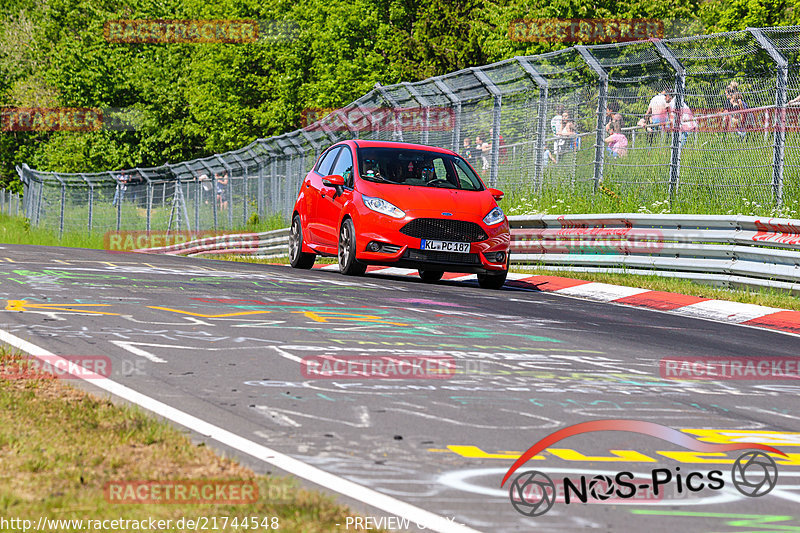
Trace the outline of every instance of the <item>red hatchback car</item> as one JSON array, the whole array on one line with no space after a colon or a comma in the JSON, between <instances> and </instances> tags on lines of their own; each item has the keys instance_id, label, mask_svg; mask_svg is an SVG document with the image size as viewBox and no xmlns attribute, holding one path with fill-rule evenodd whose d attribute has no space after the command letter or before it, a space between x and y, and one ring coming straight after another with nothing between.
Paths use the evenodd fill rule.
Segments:
<instances>
[{"instance_id":1,"label":"red hatchback car","mask_svg":"<svg viewBox=\"0 0 800 533\"><path fill-rule=\"evenodd\" d=\"M323 153L302 184L293 212L289 243L291 265L296 268L311 268L317 256L338 256L340 272L350 275L364 274L367 265L386 265L418 269L423 281L438 281L445 272L477 273L480 286L486 288L502 288L508 274L510 235L507 218L497 204L504 193L486 187L471 166L457 154L449 150L414 144L376 141L348 140L336 144Z\"/></svg>"}]
</instances>

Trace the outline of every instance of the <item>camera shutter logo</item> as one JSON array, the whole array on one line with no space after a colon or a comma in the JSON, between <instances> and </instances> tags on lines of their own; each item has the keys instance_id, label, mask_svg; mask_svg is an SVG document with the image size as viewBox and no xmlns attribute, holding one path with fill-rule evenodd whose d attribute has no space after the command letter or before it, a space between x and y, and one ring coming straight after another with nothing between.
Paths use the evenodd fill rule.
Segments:
<instances>
[{"instance_id":1,"label":"camera shutter logo","mask_svg":"<svg viewBox=\"0 0 800 533\"><path fill-rule=\"evenodd\" d=\"M553 481L544 473L537 471L526 471L515 478L510 486L509 494L512 505L518 512L526 516L532 517L544 515L553 506L556 496L556 490Z\"/></svg>"},{"instance_id":2,"label":"camera shutter logo","mask_svg":"<svg viewBox=\"0 0 800 533\"><path fill-rule=\"evenodd\" d=\"M732 481L737 490L744 495L750 497L759 497L768 494L776 486L778 478L778 468L776 462L769 456L763 452L753 451L742 454L734 463L731 473Z\"/></svg>"}]
</instances>

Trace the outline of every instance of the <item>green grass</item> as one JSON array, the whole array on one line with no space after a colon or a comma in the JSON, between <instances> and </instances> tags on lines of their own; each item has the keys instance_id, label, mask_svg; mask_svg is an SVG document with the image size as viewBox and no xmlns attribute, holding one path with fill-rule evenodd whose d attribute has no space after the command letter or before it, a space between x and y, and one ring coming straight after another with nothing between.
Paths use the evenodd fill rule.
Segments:
<instances>
[{"instance_id":1,"label":"green grass","mask_svg":"<svg viewBox=\"0 0 800 533\"><path fill-rule=\"evenodd\" d=\"M772 138L764 139L762 134L751 133L742 141L736 134L700 133L689 138L681 153L680 185L674 198L669 197L669 165L671 153L668 136L656 137L651 148L643 134L637 136L636 149L631 149L626 157L617 159L605 157L602 189L594 192L594 137L585 136L580 151L564 153L559 163L550 165L545 169L541 187L536 186L531 163L533 156L530 147L520 147L515 160L510 157L508 163L500 167L498 184L507 194L502 206L510 214L539 214L608 213L632 212L654 213L733 214L795 218L800 217L800 176L796 173L800 162L800 150L792 147L800 146L800 133L788 132L783 184L783 206L775 207L772 186Z\"/></svg>"},{"instance_id":2,"label":"green grass","mask_svg":"<svg viewBox=\"0 0 800 533\"><path fill-rule=\"evenodd\" d=\"M182 432L131 407L119 406L68 386L60 380L48 379L47 375L26 372L25 379L0 379L0 514L5 518L30 519L35 525L39 517L58 519L171 519L174 526L164 531L178 531L174 524L180 517L279 517L280 531L319 533L336 530L352 513L327 495L303 489L292 478L259 475L229 459L218 455L202 444L193 444ZM107 501L103 486L109 481L226 480L256 482L259 498L253 503L231 504L124 504ZM0 346L0 371L20 368L20 357ZM67 527L57 531L86 531ZM221 531L235 531L229 526Z\"/></svg>"},{"instance_id":3,"label":"green grass","mask_svg":"<svg viewBox=\"0 0 800 533\"><path fill-rule=\"evenodd\" d=\"M65 231L60 238L58 230L53 230L46 227L31 227L27 219L0 214L0 243L11 244L23 244L100 249L104 248L104 232L96 231L89 233L84 230L75 230ZM287 227L288 223L279 215L275 215L262 220L256 216L252 216L247 225L231 230L224 230L228 233L259 233ZM123 227L123 231L137 230L144 231L145 227L140 227L127 228Z\"/></svg>"}]
</instances>

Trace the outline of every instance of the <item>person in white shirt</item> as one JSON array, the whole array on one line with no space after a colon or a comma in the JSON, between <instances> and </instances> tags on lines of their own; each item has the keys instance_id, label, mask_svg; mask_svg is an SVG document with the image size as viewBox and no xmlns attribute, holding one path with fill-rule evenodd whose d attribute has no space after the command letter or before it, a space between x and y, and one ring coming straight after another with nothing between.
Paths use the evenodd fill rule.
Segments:
<instances>
[{"instance_id":1,"label":"person in white shirt","mask_svg":"<svg viewBox=\"0 0 800 533\"><path fill-rule=\"evenodd\" d=\"M652 144L655 132L660 131L662 127L672 120L672 114L674 111L674 104L672 94L665 90L651 98L645 117L645 123L649 123L652 127L648 129L648 143Z\"/></svg>"}]
</instances>

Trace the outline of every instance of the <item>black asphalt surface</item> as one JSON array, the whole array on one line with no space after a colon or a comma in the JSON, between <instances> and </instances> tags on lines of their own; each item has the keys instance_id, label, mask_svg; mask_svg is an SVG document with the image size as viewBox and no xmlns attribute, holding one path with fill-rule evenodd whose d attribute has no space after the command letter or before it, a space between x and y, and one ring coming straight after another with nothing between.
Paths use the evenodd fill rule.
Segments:
<instances>
[{"instance_id":1,"label":"black asphalt surface","mask_svg":"<svg viewBox=\"0 0 800 533\"><path fill-rule=\"evenodd\" d=\"M0 296L6 300L0 328L60 355L104 355L111 358L113 380L242 436L340 476L481 531L575 531L589 528L610 531L800 531L800 410L798 381L675 381L659 377L659 359L673 356L799 356L797 336L507 287L499 291L482 290L473 283L442 282L428 285L414 278L371 275L354 278L327 271L297 271L288 267L74 249L0 245ZM621 502L557 503L544 515L530 518L517 512L499 483L517 455L551 433L577 422L622 418L655 422L678 429L714 429L733 439L752 438L758 431L775 432L758 437L790 454L790 460L779 460L779 486L763 497L747 498L731 485L731 463L740 453L701 455L657 438L621 432L592 433L562 440L518 471L539 470L559 479L629 471L648 481L654 468L670 469L672 474L721 469L725 482L723 489L679 493L671 482L657 500L643 496ZM426 356L453 358L456 374L443 379L312 378L302 375L300 360L305 357ZM241 460L260 472L276 470L242 455ZM388 513L356 506L379 517Z\"/></svg>"}]
</instances>

